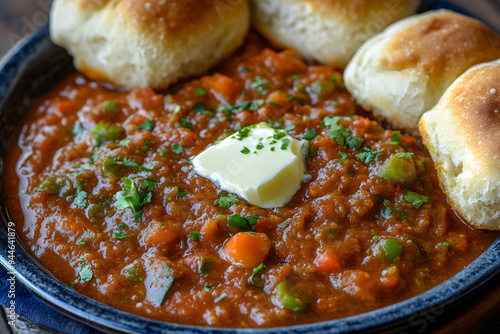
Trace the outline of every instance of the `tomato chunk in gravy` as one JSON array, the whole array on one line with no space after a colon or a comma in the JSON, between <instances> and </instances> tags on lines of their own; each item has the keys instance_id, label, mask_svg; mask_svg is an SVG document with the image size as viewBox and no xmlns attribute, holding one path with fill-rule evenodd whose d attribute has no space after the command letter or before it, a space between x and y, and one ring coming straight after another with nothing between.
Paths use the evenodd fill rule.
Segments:
<instances>
[{"instance_id":1,"label":"tomato chunk in gravy","mask_svg":"<svg viewBox=\"0 0 500 334\"><path fill-rule=\"evenodd\" d=\"M422 293L456 274L486 249L498 234L472 230L455 215L440 189L432 161L419 139L385 128L366 117L344 88L342 73L328 67L306 65L293 51L277 52L250 44L245 51L226 62L220 72L183 83L162 94L144 88L123 92L73 74L34 105L10 149L4 178L6 202L21 238L30 253L57 278L83 294L124 311L159 320L203 326L232 327L268 327L301 324L345 317L380 308ZM306 176L292 200L282 207L264 209L251 205L236 195L220 190L216 184L194 172L190 158L247 126L263 122L309 144L306 160Z\"/></svg>"}]
</instances>

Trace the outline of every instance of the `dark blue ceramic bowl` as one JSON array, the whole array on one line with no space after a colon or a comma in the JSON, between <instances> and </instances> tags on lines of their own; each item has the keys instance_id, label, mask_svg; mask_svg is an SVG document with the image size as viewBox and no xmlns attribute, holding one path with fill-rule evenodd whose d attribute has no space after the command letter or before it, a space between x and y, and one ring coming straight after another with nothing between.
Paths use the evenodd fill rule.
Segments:
<instances>
[{"instance_id":1,"label":"dark blue ceramic bowl","mask_svg":"<svg viewBox=\"0 0 500 334\"><path fill-rule=\"evenodd\" d=\"M8 224L10 220L2 198L0 198L0 262L39 298L58 310L86 324L108 332L155 333L274 333L278 334L311 333L336 333L359 332L368 333L397 332L402 333L411 332L422 333L437 321L457 311L464 305L480 295L500 272L500 238L476 260L462 271L450 279L429 291L418 296L394 305L360 315L342 319L306 325L266 329L228 329L197 327L156 321L126 313L103 304L82 295L56 279L36 262L24 249L18 239L15 246L16 255L14 267L9 266ZM13 129L35 99L47 91L57 82L73 70L71 59L65 51L55 46L50 41L47 27L30 38L22 42L9 53L0 64L0 157L4 154ZM0 158L0 174L3 169L3 162ZM0 176L0 191L2 186Z\"/></svg>"}]
</instances>

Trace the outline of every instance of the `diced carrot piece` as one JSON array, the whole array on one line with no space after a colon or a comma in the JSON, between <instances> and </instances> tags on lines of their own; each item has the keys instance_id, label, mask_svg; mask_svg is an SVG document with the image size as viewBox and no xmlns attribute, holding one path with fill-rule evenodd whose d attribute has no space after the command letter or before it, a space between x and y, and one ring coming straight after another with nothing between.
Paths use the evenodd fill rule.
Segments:
<instances>
[{"instance_id":1,"label":"diced carrot piece","mask_svg":"<svg viewBox=\"0 0 500 334\"><path fill-rule=\"evenodd\" d=\"M211 76L206 76L201 79L204 85L210 89L212 89L218 93L218 94L222 95L225 100L230 100L236 96L239 92L240 88L237 82L230 78L226 76L219 73L217 73Z\"/></svg>"},{"instance_id":2,"label":"diced carrot piece","mask_svg":"<svg viewBox=\"0 0 500 334\"><path fill-rule=\"evenodd\" d=\"M158 246L169 247L179 239L181 228L179 225L166 223L161 224L157 222L154 222L144 231L142 241L150 246Z\"/></svg>"},{"instance_id":3,"label":"diced carrot piece","mask_svg":"<svg viewBox=\"0 0 500 334\"><path fill-rule=\"evenodd\" d=\"M314 263L319 271L324 272L330 272L337 271L341 269L338 258L336 255L328 251L318 255L314 261Z\"/></svg>"},{"instance_id":4,"label":"diced carrot piece","mask_svg":"<svg viewBox=\"0 0 500 334\"><path fill-rule=\"evenodd\" d=\"M71 101L58 101L55 106L60 112L63 116L67 116L71 113L73 109L73 105Z\"/></svg>"},{"instance_id":5,"label":"diced carrot piece","mask_svg":"<svg viewBox=\"0 0 500 334\"><path fill-rule=\"evenodd\" d=\"M398 287L400 283L400 281L399 277L391 276L387 276L389 277L382 277L380 280L383 287L387 289L394 289Z\"/></svg>"},{"instance_id":6,"label":"diced carrot piece","mask_svg":"<svg viewBox=\"0 0 500 334\"><path fill-rule=\"evenodd\" d=\"M209 239L212 239L218 234L219 230L219 223L218 219L212 219L204 224L203 228L202 226L201 234L205 237Z\"/></svg>"},{"instance_id":7,"label":"diced carrot piece","mask_svg":"<svg viewBox=\"0 0 500 334\"><path fill-rule=\"evenodd\" d=\"M264 262L268 256L270 251L271 243L266 234L262 233L255 233L239 232L228 239L224 247L224 253L227 260L234 264L249 268L253 268Z\"/></svg>"}]
</instances>

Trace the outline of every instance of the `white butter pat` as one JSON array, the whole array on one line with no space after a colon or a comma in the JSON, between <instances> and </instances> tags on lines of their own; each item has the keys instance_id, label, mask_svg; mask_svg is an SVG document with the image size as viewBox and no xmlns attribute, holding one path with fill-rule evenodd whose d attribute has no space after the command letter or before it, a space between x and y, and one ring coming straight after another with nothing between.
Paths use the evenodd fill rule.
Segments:
<instances>
[{"instance_id":1,"label":"white butter pat","mask_svg":"<svg viewBox=\"0 0 500 334\"><path fill-rule=\"evenodd\" d=\"M273 129L265 123L261 123L244 128L217 144L210 147L195 157L192 161L195 170L198 174L211 180L225 190L238 195L246 200L251 204L264 208L280 207L288 202L300 187L305 171L305 158L308 148L308 141L300 141L288 135L285 131Z\"/></svg>"}]
</instances>

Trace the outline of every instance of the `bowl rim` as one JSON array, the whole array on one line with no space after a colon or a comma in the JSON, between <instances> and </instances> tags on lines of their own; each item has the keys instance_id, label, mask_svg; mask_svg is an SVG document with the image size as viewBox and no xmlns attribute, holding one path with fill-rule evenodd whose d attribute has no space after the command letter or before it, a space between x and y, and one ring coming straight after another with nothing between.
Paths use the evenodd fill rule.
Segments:
<instances>
[{"instance_id":1,"label":"bowl rim","mask_svg":"<svg viewBox=\"0 0 500 334\"><path fill-rule=\"evenodd\" d=\"M0 263L32 292L40 299L52 307L74 319L100 330L111 332L144 333L152 332L173 333L210 333L214 334L233 333L274 333L278 334L318 332L327 333L345 333L354 331L377 332L383 329L390 330L410 326L423 325L422 321L432 322L429 318L429 314L439 316L455 304L459 303L482 288L500 273L500 237L474 261L450 279L427 291L414 297L380 309L345 318L295 326L264 328L220 328L185 325L158 321L127 313L84 296L55 278L32 258L17 239L15 267L9 264L9 246L7 242L0 242ZM43 42L50 46L49 29L47 25L29 37L23 39L0 60L0 114L4 103L16 82L15 78L6 78L7 69L21 73L30 57ZM3 204L0 210L1 225L0 232L0 240L7 240L7 225L9 221ZM0 176L3 171L3 161L0 156ZM0 181L0 193L2 185Z\"/></svg>"}]
</instances>

